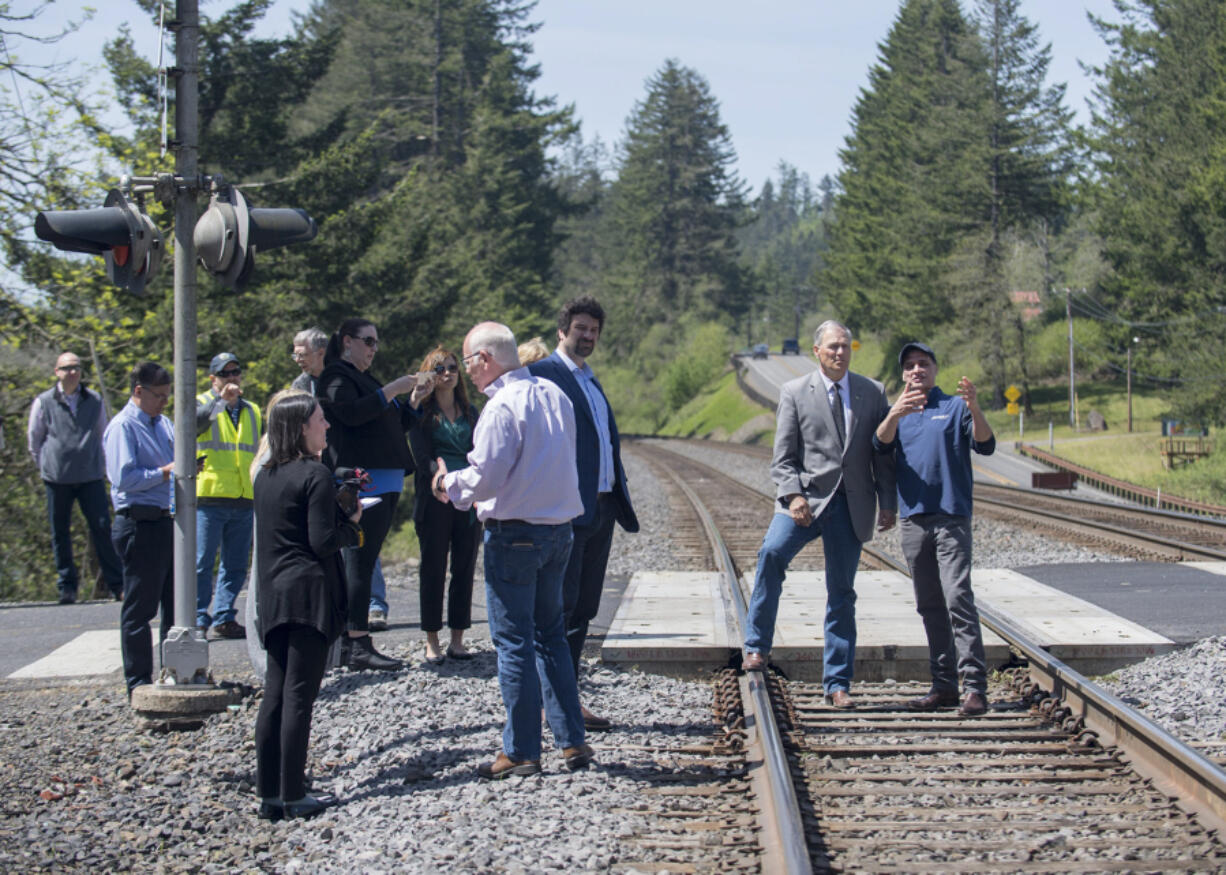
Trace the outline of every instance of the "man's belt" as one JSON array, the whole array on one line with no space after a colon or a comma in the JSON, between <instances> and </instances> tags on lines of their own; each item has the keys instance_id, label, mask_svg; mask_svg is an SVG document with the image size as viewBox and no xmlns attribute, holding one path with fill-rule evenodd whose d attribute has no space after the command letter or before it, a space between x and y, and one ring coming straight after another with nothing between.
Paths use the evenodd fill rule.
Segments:
<instances>
[{"instance_id":1,"label":"man's belt","mask_svg":"<svg viewBox=\"0 0 1226 875\"><path fill-rule=\"evenodd\" d=\"M116 510L116 515L130 518L136 521L154 521L166 518L171 518L171 514L168 509L145 505L134 505Z\"/></svg>"}]
</instances>

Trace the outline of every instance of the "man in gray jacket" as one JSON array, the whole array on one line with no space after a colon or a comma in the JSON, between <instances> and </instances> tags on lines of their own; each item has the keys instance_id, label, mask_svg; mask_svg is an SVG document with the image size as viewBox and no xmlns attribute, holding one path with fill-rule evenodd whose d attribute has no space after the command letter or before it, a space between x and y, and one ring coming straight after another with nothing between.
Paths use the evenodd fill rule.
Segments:
<instances>
[{"instance_id":1,"label":"man in gray jacket","mask_svg":"<svg viewBox=\"0 0 1226 875\"><path fill-rule=\"evenodd\" d=\"M777 487L777 509L760 549L750 609L744 666L749 670L763 670L769 657L781 592L788 565L803 546L819 536L823 541L827 598L823 647L823 684L827 701L839 709L855 707L849 690L853 675L856 633L854 580L862 543L872 538L874 518L880 531L895 524L897 503L893 458L873 452L873 432L891 409L881 383L848 371L852 352L850 330L836 321L828 321L817 327L813 349L820 367L811 374L785 383L781 390L771 475Z\"/></svg>"},{"instance_id":2,"label":"man in gray jacket","mask_svg":"<svg viewBox=\"0 0 1226 875\"><path fill-rule=\"evenodd\" d=\"M57 384L37 397L31 407L27 434L29 451L44 483L51 528L60 604L71 604L77 600L80 578L73 557L70 523L72 504L78 502L88 525L104 580L113 597L118 600L123 596L122 566L112 543L110 513L104 479L105 471L102 438L108 418L102 398L83 384L81 360L73 352L64 352L57 359L55 370Z\"/></svg>"}]
</instances>

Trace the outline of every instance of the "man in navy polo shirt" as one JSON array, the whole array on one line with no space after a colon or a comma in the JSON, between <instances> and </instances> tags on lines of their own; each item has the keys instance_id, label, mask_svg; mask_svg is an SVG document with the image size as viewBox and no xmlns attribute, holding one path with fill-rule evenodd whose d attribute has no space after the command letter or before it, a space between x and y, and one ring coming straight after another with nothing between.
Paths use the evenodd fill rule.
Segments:
<instances>
[{"instance_id":1,"label":"man in navy polo shirt","mask_svg":"<svg viewBox=\"0 0 1226 875\"><path fill-rule=\"evenodd\" d=\"M876 430L873 444L879 453L894 453L899 504L901 546L912 573L918 612L923 619L929 646L932 689L926 696L910 701L907 706L920 712L959 704L959 675L965 690L959 713L975 717L987 711L987 678L982 633L971 586L972 548L972 479L971 450L986 456L995 452L995 437L978 404L975 385L964 375L959 381L956 395L948 395L935 385L938 368L935 352L922 342L905 343L899 357L905 389Z\"/></svg>"}]
</instances>

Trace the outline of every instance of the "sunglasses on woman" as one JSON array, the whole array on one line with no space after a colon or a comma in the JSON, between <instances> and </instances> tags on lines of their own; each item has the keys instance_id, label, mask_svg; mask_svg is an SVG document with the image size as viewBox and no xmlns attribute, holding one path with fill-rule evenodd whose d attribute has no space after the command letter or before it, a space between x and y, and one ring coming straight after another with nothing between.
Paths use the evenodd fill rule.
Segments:
<instances>
[{"instance_id":1,"label":"sunglasses on woman","mask_svg":"<svg viewBox=\"0 0 1226 875\"><path fill-rule=\"evenodd\" d=\"M445 365L441 364L435 365L431 370L437 375L442 375L445 373L458 373L458 365L454 363Z\"/></svg>"},{"instance_id":2,"label":"sunglasses on woman","mask_svg":"<svg viewBox=\"0 0 1226 875\"><path fill-rule=\"evenodd\" d=\"M349 335L353 338L362 342L369 348L376 348L379 346L379 342L376 337L368 336L363 336Z\"/></svg>"}]
</instances>

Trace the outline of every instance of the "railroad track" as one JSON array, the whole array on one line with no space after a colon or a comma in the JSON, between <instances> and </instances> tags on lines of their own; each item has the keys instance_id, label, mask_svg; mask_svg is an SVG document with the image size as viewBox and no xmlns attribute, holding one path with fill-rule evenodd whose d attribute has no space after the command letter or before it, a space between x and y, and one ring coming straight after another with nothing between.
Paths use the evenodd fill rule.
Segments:
<instances>
[{"instance_id":1,"label":"railroad track","mask_svg":"<svg viewBox=\"0 0 1226 875\"><path fill-rule=\"evenodd\" d=\"M820 685L793 683L774 673L750 674L741 679L751 762L763 762L748 778L756 784L762 871L819 872L1218 872L1226 870L1226 849L1218 835L1226 829L1226 772L1043 651L1001 619L983 610L983 621L1025 658L1028 666L993 675L988 716L964 719L952 709L927 714L908 711L906 701L927 691L927 685L896 683L856 685L859 708L845 712L825 706ZM645 453L691 504L690 512L712 544L713 558L743 624L744 605L735 558L720 540L720 515L709 512L704 492L723 505L742 496L714 475L659 456L659 448Z\"/></svg>"},{"instance_id":2,"label":"railroad track","mask_svg":"<svg viewBox=\"0 0 1226 875\"><path fill-rule=\"evenodd\" d=\"M1141 560L1174 562L1191 560L1226 561L1226 520L1040 492L976 481L974 491L976 510L984 516L1043 532L1060 540ZM687 440L663 442L635 443L635 447L649 446L667 450L669 443L683 443L705 449L713 449L768 461L771 453L767 448L748 445ZM755 491L773 498L773 491L766 482L756 490L730 478L723 478L724 488L734 490L733 483L747 494ZM867 545L865 563L878 563ZM670 458L691 458L671 452ZM764 523L757 533L760 538L766 527ZM734 556L741 554L734 546ZM708 473L707 477L721 476Z\"/></svg>"}]
</instances>

